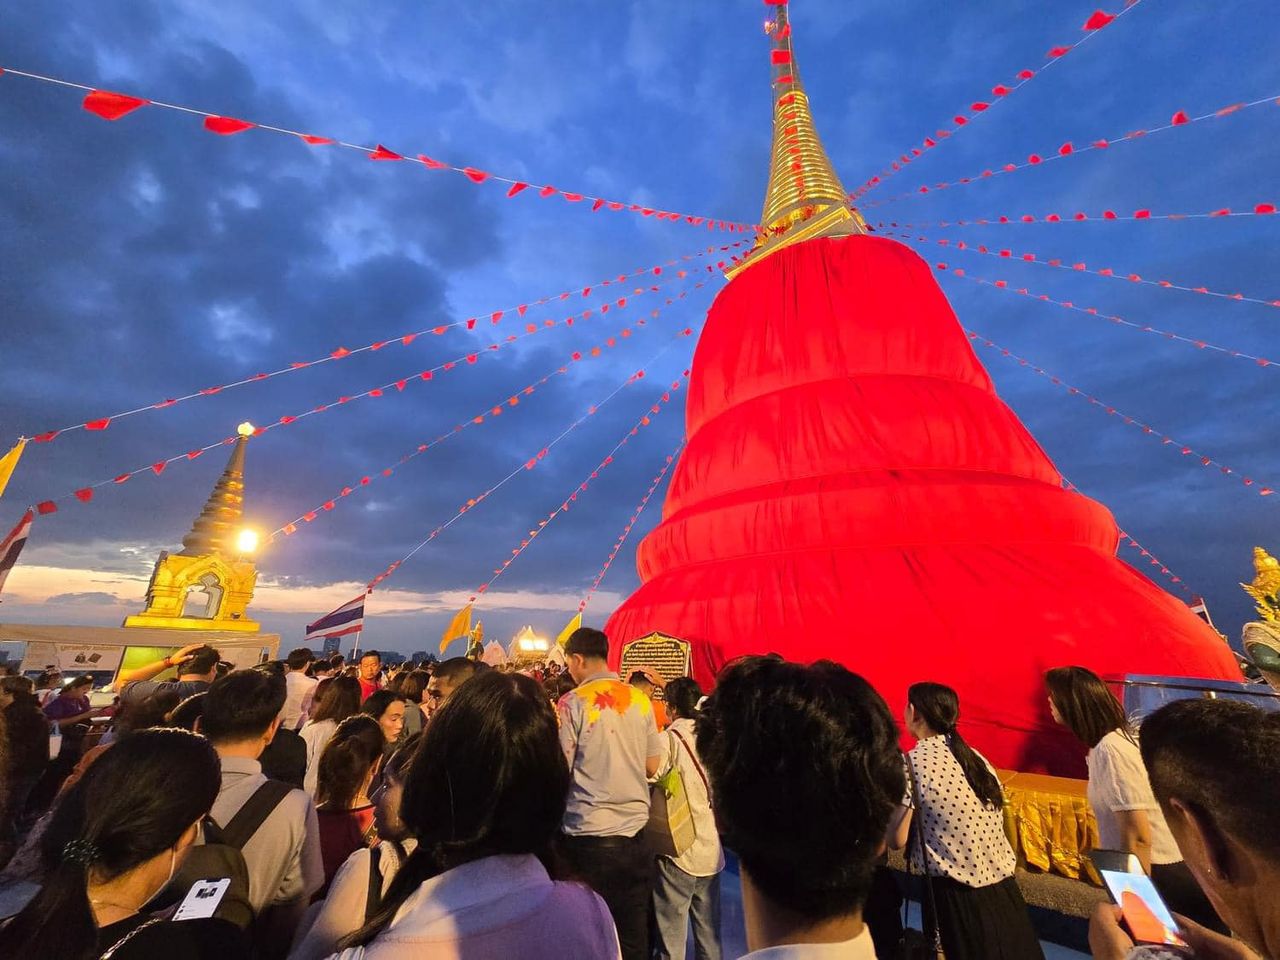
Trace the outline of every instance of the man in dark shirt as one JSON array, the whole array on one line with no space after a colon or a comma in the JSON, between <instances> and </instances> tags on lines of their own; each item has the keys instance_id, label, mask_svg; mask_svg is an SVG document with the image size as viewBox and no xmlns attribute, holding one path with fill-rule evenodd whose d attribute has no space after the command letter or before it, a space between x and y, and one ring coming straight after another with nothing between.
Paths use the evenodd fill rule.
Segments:
<instances>
[{"instance_id":1,"label":"man in dark shirt","mask_svg":"<svg viewBox=\"0 0 1280 960\"><path fill-rule=\"evenodd\" d=\"M191 644L164 658L135 668L120 670L113 684L123 706L140 703L161 690L171 690L176 692L180 701L194 694L206 691L216 676L220 653L214 648L205 644ZM176 666L178 673L176 680L156 681L151 679Z\"/></svg>"}]
</instances>

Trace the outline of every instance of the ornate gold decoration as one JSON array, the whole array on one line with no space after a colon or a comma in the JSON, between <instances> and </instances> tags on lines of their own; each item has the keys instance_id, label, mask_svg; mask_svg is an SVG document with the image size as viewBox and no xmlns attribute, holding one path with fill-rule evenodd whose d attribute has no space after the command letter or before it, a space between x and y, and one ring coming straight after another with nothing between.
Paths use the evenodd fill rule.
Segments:
<instances>
[{"instance_id":1,"label":"ornate gold decoration","mask_svg":"<svg viewBox=\"0 0 1280 960\"><path fill-rule=\"evenodd\" d=\"M1255 546L1253 553L1255 577L1251 584L1241 584L1242 588L1253 598L1260 616L1267 621L1280 622L1280 562L1261 547Z\"/></svg>"},{"instance_id":2,"label":"ornate gold decoration","mask_svg":"<svg viewBox=\"0 0 1280 960\"><path fill-rule=\"evenodd\" d=\"M252 560L238 555L235 543L243 515L245 447L254 427L243 423L230 458L199 516L183 540L183 550L178 554L160 553L147 590L145 610L125 618L123 626L187 630L257 632L261 625L247 618L247 607L251 601L256 583L256 566Z\"/></svg>"},{"instance_id":3,"label":"ornate gold decoration","mask_svg":"<svg viewBox=\"0 0 1280 960\"><path fill-rule=\"evenodd\" d=\"M761 231L751 252L725 272L729 278L779 249L815 237L866 233L866 226L861 216L847 206L846 193L819 139L791 45L787 6L779 6L776 20L766 26L777 42L775 49L788 53L790 62L773 65L772 93L775 101L770 171L761 221Z\"/></svg>"},{"instance_id":4,"label":"ornate gold decoration","mask_svg":"<svg viewBox=\"0 0 1280 960\"><path fill-rule=\"evenodd\" d=\"M690 675L691 659L691 645L688 641L658 632L654 632L625 644L622 648L618 673L624 681L637 669L650 669L667 681Z\"/></svg>"}]
</instances>

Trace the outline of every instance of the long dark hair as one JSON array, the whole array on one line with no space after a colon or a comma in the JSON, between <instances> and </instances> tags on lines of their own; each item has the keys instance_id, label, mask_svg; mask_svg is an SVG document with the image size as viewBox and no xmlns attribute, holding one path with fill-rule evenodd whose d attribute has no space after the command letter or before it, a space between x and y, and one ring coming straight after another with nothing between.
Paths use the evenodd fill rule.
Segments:
<instances>
[{"instance_id":1,"label":"long dark hair","mask_svg":"<svg viewBox=\"0 0 1280 960\"><path fill-rule=\"evenodd\" d=\"M180 729L140 730L103 753L78 782L66 791L55 809L40 845L46 880L34 899L8 924L0 929L0 956L15 957L45 955L66 960L88 960L98 956L98 930L87 895L90 871L97 882L114 879L174 846L186 830L209 813L220 787L220 763L207 739Z\"/></svg>"},{"instance_id":2,"label":"long dark hair","mask_svg":"<svg viewBox=\"0 0 1280 960\"><path fill-rule=\"evenodd\" d=\"M361 687L358 680L352 677L339 676L330 679L317 698L315 707L310 716L310 722L319 722L325 720L341 721L360 712Z\"/></svg>"},{"instance_id":3,"label":"long dark hair","mask_svg":"<svg viewBox=\"0 0 1280 960\"><path fill-rule=\"evenodd\" d=\"M1003 793L999 781L982 758L966 743L957 729L960 712L958 694L951 688L940 683L923 682L910 685L906 696L917 716L935 732L944 735L952 753L959 764L970 787L979 800L987 807L1000 807L1003 802Z\"/></svg>"},{"instance_id":4,"label":"long dark hair","mask_svg":"<svg viewBox=\"0 0 1280 960\"><path fill-rule=\"evenodd\" d=\"M697 705L703 696L703 692L697 682L690 678L680 677L669 682L666 686L664 692L664 697L668 705L673 708L680 718L693 719L697 717Z\"/></svg>"},{"instance_id":5,"label":"long dark hair","mask_svg":"<svg viewBox=\"0 0 1280 960\"><path fill-rule=\"evenodd\" d=\"M1054 704L1064 724L1078 740L1091 749L1107 734L1118 729L1128 740L1136 743L1132 728L1119 701L1099 676L1086 668L1078 666L1067 666L1050 669L1045 675L1045 681Z\"/></svg>"},{"instance_id":6,"label":"long dark hair","mask_svg":"<svg viewBox=\"0 0 1280 960\"><path fill-rule=\"evenodd\" d=\"M366 699L361 707L360 712L380 721L383 715L391 704L398 701L403 701L404 697L398 693L385 689L374 692Z\"/></svg>"},{"instance_id":7,"label":"long dark hair","mask_svg":"<svg viewBox=\"0 0 1280 960\"><path fill-rule=\"evenodd\" d=\"M318 764L316 805L338 811L350 809L365 779L381 757L385 746L385 738L378 721L361 713L341 721L322 753Z\"/></svg>"},{"instance_id":8,"label":"long dark hair","mask_svg":"<svg viewBox=\"0 0 1280 960\"><path fill-rule=\"evenodd\" d=\"M463 863L498 854L534 854L546 859L564 814L571 777L559 741L555 714L538 684L527 676L489 671L462 684L426 728L407 773L400 815L418 845L394 878L380 909L362 928L340 942L345 947L370 943L390 922L407 898L425 881Z\"/></svg>"}]
</instances>

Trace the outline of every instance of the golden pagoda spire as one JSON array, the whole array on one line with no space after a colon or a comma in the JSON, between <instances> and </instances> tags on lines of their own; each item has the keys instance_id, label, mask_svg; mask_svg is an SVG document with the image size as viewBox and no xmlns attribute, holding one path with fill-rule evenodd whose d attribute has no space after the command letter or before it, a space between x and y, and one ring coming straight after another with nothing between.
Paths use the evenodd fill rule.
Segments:
<instances>
[{"instance_id":1,"label":"golden pagoda spire","mask_svg":"<svg viewBox=\"0 0 1280 960\"><path fill-rule=\"evenodd\" d=\"M772 60L773 132L770 171L760 228L753 251L725 272L729 278L781 248L820 236L836 236L867 232L861 216L847 206L846 193L819 139L793 52L786 0L778 6L776 18L765 25L773 41Z\"/></svg>"},{"instance_id":2,"label":"golden pagoda spire","mask_svg":"<svg viewBox=\"0 0 1280 960\"><path fill-rule=\"evenodd\" d=\"M190 531L183 539L183 547L178 556L201 556L214 554L230 557L237 553L236 539L243 516L245 446L255 430L251 424L245 423L240 425L234 447L224 470Z\"/></svg>"}]
</instances>

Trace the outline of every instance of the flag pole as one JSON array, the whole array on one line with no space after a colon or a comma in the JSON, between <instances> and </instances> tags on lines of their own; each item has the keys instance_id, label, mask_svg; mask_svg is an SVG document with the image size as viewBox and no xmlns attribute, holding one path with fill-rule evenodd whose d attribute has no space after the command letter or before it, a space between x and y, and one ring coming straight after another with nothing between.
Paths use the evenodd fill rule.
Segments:
<instances>
[{"instance_id":1,"label":"flag pole","mask_svg":"<svg viewBox=\"0 0 1280 960\"><path fill-rule=\"evenodd\" d=\"M352 652L352 659L358 661L358 656L362 631L363 630L357 630L356 632L354 644Z\"/></svg>"}]
</instances>

